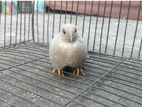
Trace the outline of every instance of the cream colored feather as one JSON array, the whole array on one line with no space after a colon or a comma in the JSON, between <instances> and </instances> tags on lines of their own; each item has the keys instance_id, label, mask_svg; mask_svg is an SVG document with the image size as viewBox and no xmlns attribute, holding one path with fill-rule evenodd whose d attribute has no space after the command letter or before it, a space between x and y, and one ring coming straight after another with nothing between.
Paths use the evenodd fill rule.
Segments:
<instances>
[{"instance_id":1,"label":"cream colored feather","mask_svg":"<svg viewBox=\"0 0 142 107\"><path fill-rule=\"evenodd\" d=\"M50 62L51 60L52 66L56 69L62 69L67 66L75 67L80 66L85 62L87 55L87 50L86 46L82 41L80 37L78 36L77 29L74 25L69 24L65 24L62 28L59 34L56 35L53 39L51 43L49 52L50 58Z\"/></svg>"}]
</instances>

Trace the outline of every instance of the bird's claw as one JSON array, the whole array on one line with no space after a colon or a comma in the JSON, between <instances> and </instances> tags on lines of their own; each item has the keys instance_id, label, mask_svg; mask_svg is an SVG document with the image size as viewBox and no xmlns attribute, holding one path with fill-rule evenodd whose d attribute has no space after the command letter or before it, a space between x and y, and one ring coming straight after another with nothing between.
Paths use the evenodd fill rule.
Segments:
<instances>
[{"instance_id":1,"label":"bird's claw","mask_svg":"<svg viewBox=\"0 0 142 107\"><path fill-rule=\"evenodd\" d=\"M57 75L64 76L63 70L59 69L55 69L55 67L52 72L52 73L56 73Z\"/></svg>"},{"instance_id":2,"label":"bird's claw","mask_svg":"<svg viewBox=\"0 0 142 107\"><path fill-rule=\"evenodd\" d=\"M86 74L84 73L82 68L80 67L76 67L73 73L73 75L77 75L77 76L81 74L84 75Z\"/></svg>"}]
</instances>

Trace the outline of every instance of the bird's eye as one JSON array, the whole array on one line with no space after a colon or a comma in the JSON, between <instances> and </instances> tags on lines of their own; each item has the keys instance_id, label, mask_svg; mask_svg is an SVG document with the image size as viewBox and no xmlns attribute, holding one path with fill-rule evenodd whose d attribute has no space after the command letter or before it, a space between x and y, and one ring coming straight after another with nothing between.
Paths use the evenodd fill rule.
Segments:
<instances>
[{"instance_id":1,"label":"bird's eye","mask_svg":"<svg viewBox=\"0 0 142 107\"><path fill-rule=\"evenodd\" d=\"M65 35L65 30L63 28L63 32Z\"/></svg>"},{"instance_id":2,"label":"bird's eye","mask_svg":"<svg viewBox=\"0 0 142 107\"><path fill-rule=\"evenodd\" d=\"M75 32L76 34L77 30L75 27Z\"/></svg>"}]
</instances>

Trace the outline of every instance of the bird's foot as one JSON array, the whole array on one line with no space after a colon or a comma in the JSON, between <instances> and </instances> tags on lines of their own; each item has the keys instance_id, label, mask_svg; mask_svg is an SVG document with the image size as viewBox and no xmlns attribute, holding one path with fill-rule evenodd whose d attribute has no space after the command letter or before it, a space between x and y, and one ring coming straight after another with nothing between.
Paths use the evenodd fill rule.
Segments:
<instances>
[{"instance_id":1,"label":"bird's foot","mask_svg":"<svg viewBox=\"0 0 142 107\"><path fill-rule=\"evenodd\" d=\"M57 75L64 76L63 70L61 69L56 69L54 68L52 72L52 73L56 73Z\"/></svg>"},{"instance_id":2,"label":"bird's foot","mask_svg":"<svg viewBox=\"0 0 142 107\"><path fill-rule=\"evenodd\" d=\"M76 67L73 73L73 75L77 75L77 76L81 74L84 75L86 74L84 73L82 68L79 66L80 67Z\"/></svg>"}]
</instances>

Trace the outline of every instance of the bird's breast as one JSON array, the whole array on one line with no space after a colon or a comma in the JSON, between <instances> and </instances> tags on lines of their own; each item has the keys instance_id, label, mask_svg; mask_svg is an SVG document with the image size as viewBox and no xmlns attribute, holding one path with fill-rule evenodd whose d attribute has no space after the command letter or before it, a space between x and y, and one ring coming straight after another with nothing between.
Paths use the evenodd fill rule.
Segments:
<instances>
[{"instance_id":1,"label":"bird's breast","mask_svg":"<svg viewBox=\"0 0 142 107\"><path fill-rule=\"evenodd\" d=\"M74 43L62 43L60 44L58 49L60 49L58 52L62 57L65 62L71 64L72 65L74 63L82 63L80 62L84 61L84 59L86 56L86 49L83 44L82 44L78 42Z\"/></svg>"},{"instance_id":2,"label":"bird's breast","mask_svg":"<svg viewBox=\"0 0 142 107\"><path fill-rule=\"evenodd\" d=\"M63 43L59 44L59 49L67 54L68 52L68 54L73 53L81 49L82 47L80 43L76 42L77 43Z\"/></svg>"}]
</instances>

